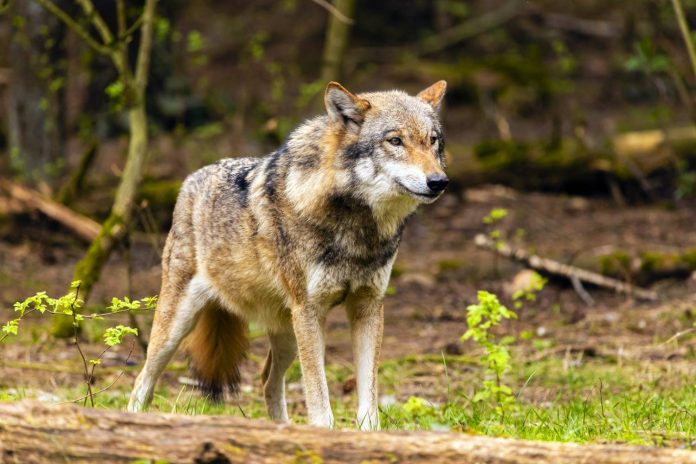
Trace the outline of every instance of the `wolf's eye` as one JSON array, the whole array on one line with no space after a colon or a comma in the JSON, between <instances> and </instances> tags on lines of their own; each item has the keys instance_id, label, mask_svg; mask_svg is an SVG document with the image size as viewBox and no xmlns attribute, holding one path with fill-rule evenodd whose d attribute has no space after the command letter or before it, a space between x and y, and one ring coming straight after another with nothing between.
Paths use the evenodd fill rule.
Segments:
<instances>
[{"instance_id":1,"label":"wolf's eye","mask_svg":"<svg viewBox=\"0 0 696 464\"><path fill-rule=\"evenodd\" d=\"M388 139L388 142L393 145L395 146L399 146L402 145L402 141L401 138L397 137L395 137Z\"/></svg>"},{"instance_id":2,"label":"wolf's eye","mask_svg":"<svg viewBox=\"0 0 696 464\"><path fill-rule=\"evenodd\" d=\"M437 141L438 140L436 136L432 136L431 135L430 140L431 145L435 145Z\"/></svg>"}]
</instances>

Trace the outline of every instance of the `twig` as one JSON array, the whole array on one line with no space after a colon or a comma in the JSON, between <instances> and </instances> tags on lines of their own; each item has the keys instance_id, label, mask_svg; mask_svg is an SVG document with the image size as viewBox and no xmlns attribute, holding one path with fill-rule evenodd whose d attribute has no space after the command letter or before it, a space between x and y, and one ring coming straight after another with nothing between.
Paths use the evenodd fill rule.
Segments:
<instances>
[{"instance_id":1,"label":"twig","mask_svg":"<svg viewBox=\"0 0 696 464\"><path fill-rule=\"evenodd\" d=\"M342 13L334 6L326 0L311 0L316 4L320 6L326 10L340 21L347 24L352 25L355 21Z\"/></svg>"},{"instance_id":2,"label":"twig","mask_svg":"<svg viewBox=\"0 0 696 464\"><path fill-rule=\"evenodd\" d=\"M92 48L101 54L110 55L112 51L109 47L100 43L88 32L74 20L63 10L59 7L51 0L37 0L38 2L62 21L79 36Z\"/></svg>"},{"instance_id":3,"label":"twig","mask_svg":"<svg viewBox=\"0 0 696 464\"><path fill-rule=\"evenodd\" d=\"M78 298L80 285L75 288L75 296L71 305L71 313L73 321L74 336L75 344L83 363L85 378L86 376L86 381L88 397L93 408L95 405L91 385L91 380L92 378L88 367L88 363L79 343L79 333L78 329L79 325L77 321L75 307L75 303ZM86 405L86 397L85 399L85 407Z\"/></svg>"},{"instance_id":4,"label":"twig","mask_svg":"<svg viewBox=\"0 0 696 464\"><path fill-rule=\"evenodd\" d=\"M685 17L681 2L680 0L672 0L672 3L682 36L686 46L695 78L696 76L696 53L690 32L688 24Z\"/></svg>"},{"instance_id":5,"label":"twig","mask_svg":"<svg viewBox=\"0 0 696 464\"><path fill-rule=\"evenodd\" d=\"M127 287L126 295L132 295L132 262L131 245L132 229L129 224L128 231L124 237L123 246L123 250L125 261L127 277L126 281ZM139 345L143 352L143 353L147 353L147 346L148 344L138 323L136 316L133 311L129 311L128 314L129 320L129 324L137 330L136 338Z\"/></svg>"},{"instance_id":6,"label":"twig","mask_svg":"<svg viewBox=\"0 0 696 464\"><path fill-rule=\"evenodd\" d=\"M91 0L76 0L80 5L88 19L89 19L94 27L101 36L104 43L108 46L112 45L113 41L113 35L102 17L96 10Z\"/></svg>"},{"instance_id":7,"label":"twig","mask_svg":"<svg viewBox=\"0 0 696 464\"><path fill-rule=\"evenodd\" d=\"M120 40L125 40L129 37L142 25L143 21L143 15L140 15L134 22L131 26L127 28L123 35L124 36L119 37Z\"/></svg>"},{"instance_id":8,"label":"twig","mask_svg":"<svg viewBox=\"0 0 696 464\"><path fill-rule=\"evenodd\" d=\"M147 202L147 200L143 200L137 210L146 235L150 241L153 249L161 260L162 256L162 247L154 218Z\"/></svg>"},{"instance_id":9,"label":"twig","mask_svg":"<svg viewBox=\"0 0 696 464\"><path fill-rule=\"evenodd\" d=\"M497 243L482 233L475 236L475 242L477 246L493 251L500 255L523 263L534 269L551 274L563 276L569 279L576 278L580 281L611 289L618 293L632 295L640 299L651 301L657 300L659 296L655 292L628 284L617 279L607 277L597 273L532 254L520 248L514 249L505 243Z\"/></svg>"},{"instance_id":10,"label":"twig","mask_svg":"<svg viewBox=\"0 0 696 464\"><path fill-rule=\"evenodd\" d=\"M123 375L127 369L122 369L113 381L105 387L97 391L92 394L94 396L107 390L114 386ZM88 397L84 396L73 400L65 401L57 404L76 403L84 400ZM125 362L127 363L130 358L135 345L134 342L131 347ZM100 354L98 359L99 359L112 347L109 347ZM96 365L93 365L92 370L92 374L93 376L94 369Z\"/></svg>"},{"instance_id":11,"label":"twig","mask_svg":"<svg viewBox=\"0 0 696 464\"><path fill-rule=\"evenodd\" d=\"M684 335L694 332L696 332L696 328L691 328L678 332L674 335L664 342L659 345L665 345L671 343L671 342L676 340Z\"/></svg>"},{"instance_id":12,"label":"twig","mask_svg":"<svg viewBox=\"0 0 696 464\"><path fill-rule=\"evenodd\" d=\"M574 289L579 296L587 306L594 306L595 302L589 293L587 292L582 283L577 276L573 275L570 279Z\"/></svg>"},{"instance_id":13,"label":"twig","mask_svg":"<svg viewBox=\"0 0 696 464\"><path fill-rule=\"evenodd\" d=\"M10 7L12 6L13 0L0 0L0 14L2 14L9 10Z\"/></svg>"}]
</instances>

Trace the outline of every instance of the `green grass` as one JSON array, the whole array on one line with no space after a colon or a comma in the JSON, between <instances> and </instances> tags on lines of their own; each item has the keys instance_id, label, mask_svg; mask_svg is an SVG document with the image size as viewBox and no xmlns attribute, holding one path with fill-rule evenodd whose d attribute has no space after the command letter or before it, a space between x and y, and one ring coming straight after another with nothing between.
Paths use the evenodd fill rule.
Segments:
<instances>
[{"instance_id":1,"label":"green grass","mask_svg":"<svg viewBox=\"0 0 696 464\"><path fill-rule=\"evenodd\" d=\"M696 447L696 384L687 364L682 371L670 364L635 363L619 366L611 360L598 358L570 366L561 359L552 358L522 365L506 379L515 389L518 405L503 417L496 414L493 404L471 402L475 389L480 383L480 372L470 358L459 356L412 356L383 362L380 376L382 393L397 398L396 403L381 407L383 428L395 430L445 430L528 439L579 442L616 442L660 446ZM236 404L212 404L190 387L178 386L171 381L158 387L151 410L189 415L220 414L258 418L266 418L265 408L257 381L249 391L241 393ZM331 364L327 366L327 374L333 390L332 401L338 427L354 428L355 394L341 395L336 388L353 374L348 366ZM122 379L115 387L97 396L97 407L125 409L130 379ZM305 415L300 392L296 388L289 391L289 409L295 423L304 423ZM14 400L36 397L36 390L0 388L0 400ZM82 385L50 391L65 400L81 397L84 393ZM299 369L296 364L289 371L288 384L299 381Z\"/></svg>"},{"instance_id":2,"label":"green grass","mask_svg":"<svg viewBox=\"0 0 696 464\"><path fill-rule=\"evenodd\" d=\"M693 376L686 373L668 373L642 369L637 366L622 367L594 362L570 369L564 369L559 359L529 364L520 372L517 380L520 390L516 408L504 417L497 416L492 405L470 402L471 392L458 388L450 393L445 403L412 408L399 404L383 409L383 423L385 428L402 429L451 429L483 434L539 440L569 441L582 443L608 441L652 445L685 445L690 448L696 446L696 389Z\"/></svg>"}]
</instances>

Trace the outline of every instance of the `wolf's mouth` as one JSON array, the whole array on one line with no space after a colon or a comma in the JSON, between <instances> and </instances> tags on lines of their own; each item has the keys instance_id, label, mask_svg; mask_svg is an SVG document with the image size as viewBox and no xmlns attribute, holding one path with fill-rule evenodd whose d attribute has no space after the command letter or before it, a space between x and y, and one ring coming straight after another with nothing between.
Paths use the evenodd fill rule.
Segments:
<instances>
[{"instance_id":1,"label":"wolf's mouth","mask_svg":"<svg viewBox=\"0 0 696 464\"><path fill-rule=\"evenodd\" d=\"M440 194L441 193L424 193L416 192L408 188L400 182L397 179L396 183L406 192L416 197L428 199L433 199L437 198Z\"/></svg>"}]
</instances>

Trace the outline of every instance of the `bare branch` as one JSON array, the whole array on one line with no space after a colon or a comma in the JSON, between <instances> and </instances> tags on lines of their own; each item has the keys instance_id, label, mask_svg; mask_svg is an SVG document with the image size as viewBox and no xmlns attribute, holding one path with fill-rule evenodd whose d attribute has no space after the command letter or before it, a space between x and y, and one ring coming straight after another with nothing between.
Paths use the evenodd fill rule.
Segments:
<instances>
[{"instance_id":1,"label":"bare branch","mask_svg":"<svg viewBox=\"0 0 696 464\"><path fill-rule=\"evenodd\" d=\"M696 77L696 49L695 51L688 24L685 17L681 2L680 0L672 0L672 3L683 38L688 51L688 53L694 74Z\"/></svg>"},{"instance_id":2,"label":"bare branch","mask_svg":"<svg viewBox=\"0 0 696 464\"><path fill-rule=\"evenodd\" d=\"M152 44L153 30L153 25L157 0L146 0L142 16L142 29L135 73L135 85L140 91L144 90L147 84Z\"/></svg>"},{"instance_id":3,"label":"bare branch","mask_svg":"<svg viewBox=\"0 0 696 464\"><path fill-rule=\"evenodd\" d=\"M123 34L119 38L119 39L124 40L130 36L142 25L143 21L143 15L141 14L134 22L131 26L127 28Z\"/></svg>"},{"instance_id":4,"label":"bare branch","mask_svg":"<svg viewBox=\"0 0 696 464\"><path fill-rule=\"evenodd\" d=\"M333 5L326 0L312 0L312 1L326 10L338 20L347 24L351 25L355 22L353 19L345 15L340 11Z\"/></svg>"},{"instance_id":5,"label":"bare branch","mask_svg":"<svg viewBox=\"0 0 696 464\"><path fill-rule=\"evenodd\" d=\"M59 7L51 0L37 0L38 2L57 17L72 30L85 41L85 43L93 49L102 54L109 55L113 52L108 47L100 43L88 32L74 20L63 10Z\"/></svg>"},{"instance_id":6,"label":"bare branch","mask_svg":"<svg viewBox=\"0 0 696 464\"><path fill-rule=\"evenodd\" d=\"M475 238L475 245L490 250L502 256L522 263L534 269L545 273L562 276L572 280L574 278L579 281L588 283L613 290L618 293L630 295L643 300L654 301L659 299L658 294L653 291L630 285L624 282L583 269L533 254L521 248L513 248L505 243L499 244L485 235L479 233Z\"/></svg>"},{"instance_id":7,"label":"bare branch","mask_svg":"<svg viewBox=\"0 0 696 464\"><path fill-rule=\"evenodd\" d=\"M96 10L91 0L77 0L87 17L101 36L103 41L108 46L113 44L113 35L100 14Z\"/></svg>"},{"instance_id":8,"label":"bare branch","mask_svg":"<svg viewBox=\"0 0 696 464\"><path fill-rule=\"evenodd\" d=\"M0 14L2 14L9 10L13 2L13 0L0 0Z\"/></svg>"}]
</instances>

